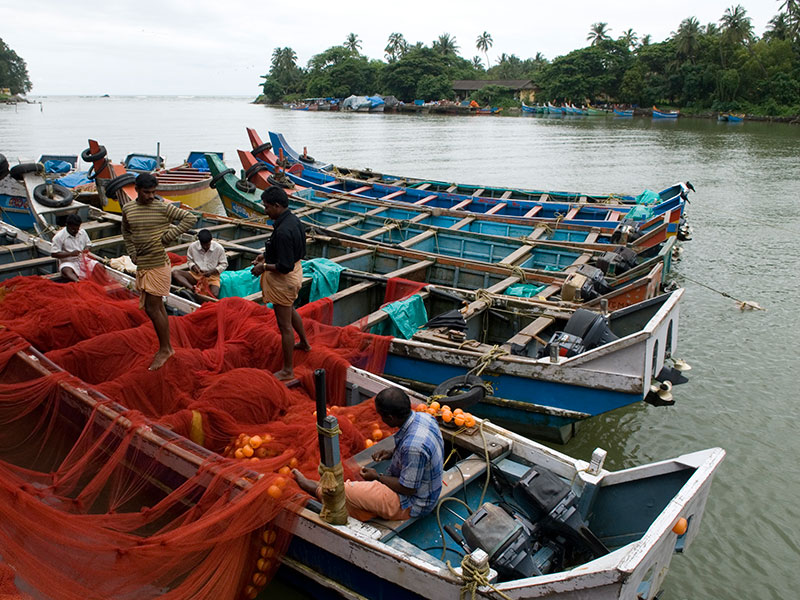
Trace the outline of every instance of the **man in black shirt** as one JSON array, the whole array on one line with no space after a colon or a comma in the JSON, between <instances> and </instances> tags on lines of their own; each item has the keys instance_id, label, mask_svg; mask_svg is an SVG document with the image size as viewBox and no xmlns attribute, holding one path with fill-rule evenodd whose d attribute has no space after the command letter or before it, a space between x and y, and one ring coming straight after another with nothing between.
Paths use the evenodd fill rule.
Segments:
<instances>
[{"instance_id":1,"label":"man in black shirt","mask_svg":"<svg viewBox=\"0 0 800 600\"><path fill-rule=\"evenodd\" d=\"M272 186L263 192L261 196L267 215L273 222L274 231L266 243L265 252L257 257L253 262L252 275L261 276L262 295L265 303L272 303L282 340L283 368L274 375L280 380L288 380L294 378L293 367L293 350L310 351L311 347L307 339L301 318L293 306L302 284L302 271L301 260L305 255L305 230L303 224L288 208L288 198L282 187ZM299 343L294 343L294 331L298 333Z\"/></svg>"}]
</instances>

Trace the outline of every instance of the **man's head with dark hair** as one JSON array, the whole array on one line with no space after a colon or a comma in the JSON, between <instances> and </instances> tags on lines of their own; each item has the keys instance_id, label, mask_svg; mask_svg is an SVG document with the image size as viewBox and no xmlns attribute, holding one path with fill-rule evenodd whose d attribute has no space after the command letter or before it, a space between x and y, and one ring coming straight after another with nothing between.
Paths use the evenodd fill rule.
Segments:
<instances>
[{"instance_id":1,"label":"man's head with dark hair","mask_svg":"<svg viewBox=\"0 0 800 600\"><path fill-rule=\"evenodd\" d=\"M65 222L66 228L69 234L74 237L78 232L82 223L82 219L79 215L75 213L71 213L66 217Z\"/></svg>"},{"instance_id":2,"label":"man's head with dark hair","mask_svg":"<svg viewBox=\"0 0 800 600\"><path fill-rule=\"evenodd\" d=\"M206 229L201 229L198 233L197 237L201 244L205 244L209 243L212 239L212 235L210 231Z\"/></svg>"},{"instance_id":3,"label":"man's head with dark hair","mask_svg":"<svg viewBox=\"0 0 800 600\"><path fill-rule=\"evenodd\" d=\"M410 400L406 393L400 389L395 387L391 387L383 390L376 395L375 400L376 409L379 415L386 424L393 427L397 427L403 424L411 413Z\"/></svg>"},{"instance_id":4,"label":"man's head with dark hair","mask_svg":"<svg viewBox=\"0 0 800 600\"><path fill-rule=\"evenodd\" d=\"M261 195L262 202L266 205L272 204L273 205L277 205L286 208L289 204L288 196L287 195L283 188L273 185L264 190Z\"/></svg>"},{"instance_id":5,"label":"man's head with dark hair","mask_svg":"<svg viewBox=\"0 0 800 600\"><path fill-rule=\"evenodd\" d=\"M151 204L156 198L156 190L158 186L158 180L152 173L140 173L135 180L135 187L137 194L137 202L140 204Z\"/></svg>"}]
</instances>

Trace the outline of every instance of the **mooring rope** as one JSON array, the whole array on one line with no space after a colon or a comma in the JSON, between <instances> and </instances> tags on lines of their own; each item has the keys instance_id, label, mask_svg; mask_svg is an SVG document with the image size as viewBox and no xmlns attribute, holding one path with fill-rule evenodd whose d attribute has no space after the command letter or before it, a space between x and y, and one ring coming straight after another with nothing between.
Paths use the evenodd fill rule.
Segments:
<instances>
[{"instance_id":1,"label":"mooring rope","mask_svg":"<svg viewBox=\"0 0 800 600\"><path fill-rule=\"evenodd\" d=\"M724 291L718 290L708 285L682 274L678 277L680 277L716 293L737 303L740 310L744 310L749 309L766 311L766 308L761 307L758 303L750 301L741 300Z\"/></svg>"}]
</instances>

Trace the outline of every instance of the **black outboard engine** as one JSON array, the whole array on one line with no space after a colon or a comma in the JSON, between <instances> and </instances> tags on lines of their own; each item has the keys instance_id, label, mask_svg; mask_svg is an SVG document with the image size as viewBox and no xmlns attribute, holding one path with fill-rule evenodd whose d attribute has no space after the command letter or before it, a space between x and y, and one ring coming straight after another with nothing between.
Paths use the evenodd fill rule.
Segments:
<instances>
[{"instance_id":1,"label":"black outboard engine","mask_svg":"<svg viewBox=\"0 0 800 600\"><path fill-rule=\"evenodd\" d=\"M514 488L514 499L531 515L538 515L537 526L541 527L543 533L551 536L561 536L571 542L571 553L593 559L608 553L608 549L590 530L577 508L578 498L571 489L570 485L550 471L538 466L532 466Z\"/></svg>"},{"instance_id":2,"label":"black outboard engine","mask_svg":"<svg viewBox=\"0 0 800 600\"><path fill-rule=\"evenodd\" d=\"M610 240L612 244L624 244L633 242L642 236L641 227L641 223L631 219L622 219L613 232Z\"/></svg>"},{"instance_id":3,"label":"black outboard engine","mask_svg":"<svg viewBox=\"0 0 800 600\"><path fill-rule=\"evenodd\" d=\"M610 329L607 319L602 315L586 309L577 309L570 318L563 331L556 331L538 357L548 356L553 346L558 347L558 355L564 357L570 357L609 343L619 338Z\"/></svg>"},{"instance_id":4,"label":"black outboard engine","mask_svg":"<svg viewBox=\"0 0 800 600\"><path fill-rule=\"evenodd\" d=\"M586 276L592 283L594 289L598 296L600 296L608 293L613 289L608 284L601 269L592 266L588 264L583 264L578 268L577 272Z\"/></svg>"},{"instance_id":5,"label":"black outboard engine","mask_svg":"<svg viewBox=\"0 0 800 600\"><path fill-rule=\"evenodd\" d=\"M561 290L561 300L568 302L572 302L589 301L607 293L612 289L608 284L605 279L603 271L588 264L583 264L577 270L569 274L565 280Z\"/></svg>"},{"instance_id":6,"label":"black outboard engine","mask_svg":"<svg viewBox=\"0 0 800 600\"><path fill-rule=\"evenodd\" d=\"M604 253L596 258L595 263L597 267L604 273L609 276L615 276L620 275L633 268L637 265L637 255L635 251L625 246L619 246L613 251Z\"/></svg>"}]
</instances>

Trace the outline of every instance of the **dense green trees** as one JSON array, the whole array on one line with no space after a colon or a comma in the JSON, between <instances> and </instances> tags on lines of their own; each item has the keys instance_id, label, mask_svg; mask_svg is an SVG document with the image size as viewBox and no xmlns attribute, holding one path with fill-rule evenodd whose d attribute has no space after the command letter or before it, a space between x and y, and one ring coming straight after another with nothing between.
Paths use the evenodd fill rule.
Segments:
<instances>
[{"instance_id":1,"label":"dense green trees","mask_svg":"<svg viewBox=\"0 0 800 600\"><path fill-rule=\"evenodd\" d=\"M9 88L12 94L26 93L32 89L32 85L27 70L26 62L20 57L0 39L0 88Z\"/></svg>"},{"instance_id":2,"label":"dense green trees","mask_svg":"<svg viewBox=\"0 0 800 600\"><path fill-rule=\"evenodd\" d=\"M649 34L639 35L629 28L615 41L606 22L593 23L587 37L589 45L549 61L540 54L526 59L504 52L491 65L487 51L495 42L486 30L476 37L476 48L487 58L484 66L479 55L466 60L460 56L456 38L445 32L428 46L422 43L409 44L400 32L390 34L385 49L386 62L368 59L360 53L361 41L352 32L342 46L336 46L312 57L305 69L298 67L295 53L289 48L275 48L271 68L262 85L265 97L271 101L301 97L391 94L405 101L453 98L452 81L458 79L530 79L538 89L536 101L585 103L612 102L649 106L653 104L678 106L686 111L732 111L774 115L800 114L800 0L776 0L779 10L759 39L745 8L739 4L726 9L717 22L703 25L693 16L685 18L665 41L653 42ZM513 102L506 88L482 90L471 96L480 103L505 104Z\"/></svg>"}]
</instances>

